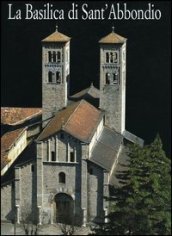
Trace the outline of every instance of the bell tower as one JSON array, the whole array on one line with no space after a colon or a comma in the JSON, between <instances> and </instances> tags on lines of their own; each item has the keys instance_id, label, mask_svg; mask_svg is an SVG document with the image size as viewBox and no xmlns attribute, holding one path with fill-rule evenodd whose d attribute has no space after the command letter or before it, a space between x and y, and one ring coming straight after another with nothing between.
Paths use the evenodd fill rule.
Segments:
<instances>
[{"instance_id":1,"label":"bell tower","mask_svg":"<svg viewBox=\"0 0 172 236\"><path fill-rule=\"evenodd\" d=\"M112 27L112 32L106 36L100 39L99 43L100 45L100 100L99 107L105 111L105 125L109 126L109 127L114 129L118 132L122 134L125 129L125 108L126 86L126 39L119 35L114 32L114 27Z\"/></svg>"},{"instance_id":2,"label":"bell tower","mask_svg":"<svg viewBox=\"0 0 172 236\"><path fill-rule=\"evenodd\" d=\"M56 31L44 39L42 41L42 103L43 113L42 117L43 123L43 128L48 123L50 118L58 111L67 106L68 88L69 79L70 73L70 38L63 34L58 31L58 27L56 25Z\"/></svg>"}]
</instances>

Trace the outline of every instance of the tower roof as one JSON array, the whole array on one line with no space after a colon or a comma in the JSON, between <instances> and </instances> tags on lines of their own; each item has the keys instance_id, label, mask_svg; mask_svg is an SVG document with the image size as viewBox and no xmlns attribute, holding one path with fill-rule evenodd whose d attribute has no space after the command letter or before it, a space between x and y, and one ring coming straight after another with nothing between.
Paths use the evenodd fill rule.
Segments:
<instances>
[{"instance_id":1,"label":"tower roof","mask_svg":"<svg viewBox=\"0 0 172 236\"><path fill-rule=\"evenodd\" d=\"M66 42L70 41L71 38L63 34L58 31L58 27L56 25L56 31L42 40L42 42Z\"/></svg>"},{"instance_id":2,"label":"tower roof","mask_svg":"<svg viewBox=\"0 0 172 236\"><path fill-rule=\"evenodd\" d=\"M126 42L127 39L119 35L114 32L112 32L110 33L104 37L99 40L99 43L110 44L121 44L125 42Z\"/></svg>"}]
</instances>

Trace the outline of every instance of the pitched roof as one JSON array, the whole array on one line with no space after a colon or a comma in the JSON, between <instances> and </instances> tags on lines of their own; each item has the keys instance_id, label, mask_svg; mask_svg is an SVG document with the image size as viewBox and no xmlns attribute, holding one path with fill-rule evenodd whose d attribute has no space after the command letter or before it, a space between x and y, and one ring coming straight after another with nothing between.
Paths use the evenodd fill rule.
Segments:
<instances>
[{"instance_id":1,"label":"pitched roof","mask_svg":"<svg viewBox=\"0 0 172 236\"><path fill-rule=\"evenodd\" d=\"M93 86L95 85L91 84L90 87L87 88L71 96L71 98L82 98L86 96L87 95L89 95L95 98L99 98L100 94L99 88L98 90L96 87Z\"/></svg>"},{"instance_id":2,"label":"pitched roof","mask_svg":"<svg viewBox=\"0 0 172 236\"><path fill-rule=\"evenodd\" d=\"M68 133L72 135L74 137L84 142L89 142L91 139L94 133L94 129L96 128L100 121L103 115L103 112L102 112L84 100L79 101L81 102L77 102L68 106L67 108L62 110L58 112L55 116L48 124L37 139L38 141L41 140L45 139L61 130L63 130Z\"/></svg>"},{"instance_id":3,"label":"pitched roof","mask_svg":"<svg viewBox=\"0 0 172 236\"><path fill-rule=\"evenodd\" d=\"M104 37L99 40L99 43L112 44L124 43L127 39L113 32L110 33Z\"/></svg>"},{"instance_id":4,"label":"pitched roof","mask_svg":"<svg viewBox=\"0 0 172 236\"><path fill-rule=\"evenodd\" d=\"M28 108L6 107L2 107L1 110L1 123L10 125L14 125L19 124L38 115L40 115L42 112L42 108Z\"/></svg>"},{"instance_id":5,"label":"pitched roof","mask_svg":"<svg viewBox=\"0 0 172 236\"><path fill-rule=\"evenodd\" d=\"M121 143L123 139L122 135L112 130L107 127L104 127L102 132L92 152L90 160L103 168L109 171L111 170L113 164L118 152L121 145Z\"/></svg>"},{"instance_id":6,"label":"pitched roof","mask_svg":"<svg viewBox=\"0 0 172 236\"><path fill-rule=\"evenodd\" d=\"M99 89L98 89L91 84L91 86L71 96L70 95L70 100L73 101L78 101L82 99L83 99L90 103L96 107L99 107L99 101L100 93Z\"/></svg>"},{"instance_id":7,"label":"pitched roof","mask_svg":"<svg viewBox=\"0 0 172 236\"><path fill-rule=\"evenodd\" d=\"M20 136L23 132L25 129L26 128L23 128L19 129L5 133L2 137L1 140L1 168L2 170L5 166L10 160L8 158L8 152L11 147Z\"/></svg>"},{"instance_id":8,"label":"pitched roof","mask_svg":"<svg viewBox=\"0 0 172 236\"><path fill-rule=\"evenodd\" d=\"M61 33L56 30L56 31L47 37L42 40L42 42L66 42L70 41L71 38Z\"/></svg>"},{"instance_id":9,"label":"pitched roof","mask_svg":"<svg viewBox=\"0 0 172 236\"><path fill-rule=\"evenodd\" d=\"M124 130L123 134L124 138L133 143L135 143L142 147L143 147L144 143L144 140L133 134L126 130Z\"/></svg>"},{"instance_id":10,"label":"pitched roof","mask_svg":"<svg viewBox=\"0 0 172 236\"><path fill-rule=\"evenodd\" d=\"M127 179L125 178L124 177L127 171L128 171L130 161L128 154L128 148L126 146L122 145L121 152L119 153L118 160L117 164L112 174L110 179L110 183L111 185L116 187L117 188L121 187L127 183Z\"/></svg>"}]
</instances>

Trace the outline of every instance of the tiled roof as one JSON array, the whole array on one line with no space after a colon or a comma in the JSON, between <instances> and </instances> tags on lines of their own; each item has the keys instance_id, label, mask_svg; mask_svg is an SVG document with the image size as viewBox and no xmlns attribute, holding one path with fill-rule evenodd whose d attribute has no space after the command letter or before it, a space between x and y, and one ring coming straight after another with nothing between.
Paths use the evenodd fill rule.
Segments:
<instances>
[{"instance_id":1,"label":"tiled roof","mask_svg":"<svg viewBox=\"0 0 172 236\"><path fill-rule=\"evenodd\" d=\"M82 99L83 99L90 103L96 107L99 107L99 101L100 93L99 89L98 89L91 84L91 86L90 87L83 90L71 96L70 95L70 100L73 101L78 101Z\"/></svg>"},{"instance_id":2,"label":"tiled roof","mask_svg":"<svg viewBox=\"0 0 172 236\"><path fill-rule=\"evenodd\" d=\"M91 84L91 86L75 94L70 97L73 98L82 98L87 95L89 95L95 98L99 98L100 94L100 92L97 88L92 85L94 84Z\"/></svg>"},{"instance_id":3,"label":"tiled roof","mask_svg":"<svg viewBox=\"0 0 172 236\"><path fill-rule=\"evenodd\" d=\"M109 171L110 171L113 165L114 161L117 156L117 154L121 145L123 138L120 134L112 130L107 127L104 127L102 132L92 152L90 160L91 161L105 169Z\"/></svg>"},{"instance_id":4,"label":"tiled roof","mask_svg":"<svg viewBox=\"0 0 172 236\"><path fill-rule=\"evenodd\" d=\"M44 42L66 42L70 41L71 38L57 31L56 31L41 41Z\"/></svg>"},{"instance_id":5,"label":"tiled roof","mask_svg":"<svg viewBox=\"0 0 172 236\"><path fill-rule=\"evenodd\" d=\"M23 128L19 129L5 133L2 137L1 140L1 169L3 169L6 164L9 164L7 163L11 160L8 160L8 152L10 148L17 139L22 133L25 129L26 128Z\"/></svg>"},{"instance_id":6,"label":"tiled roof","mask_svg":"<svg viewBox=\"0 0 172 236\"><path fill-rule=\"evenodd\" d=\"M81 102L77 102L69 106L65 109L58 112L55 116L48 124L38 138L38 140L42 140L56 133L61 130L63 130L78 139L85 142L89 142L92 137L94 133L94 129L96 128L102 117L103 113L99 110L84 100L79 101Z\"/></svg>"},{"instance_id":7,"label":"tiled roof","mask_svg":"<svg viewBox=\"0 0 172 236\"><path fill-rule=\"evenodd\" d=\"M111 33L104 37L99 40L99 43L111 44L113 43L115 44L116 42L116 44L120 43L124 43L126 40L127 39L113 32L111 32Z\"/></svg>"},{"instance_id":8,"label":"tiled roof","mask_svg":"<svg viewBox=\"0 0 172 236\"><path fill-rule=\"evenodd\" d=\"M2 107L1 110L1 123L10 125L14 125L19 124L29 119L34 117L35 116L40 115L42 112L42 108L26 108L8 107Z\"/></svg>"}]
</instances>

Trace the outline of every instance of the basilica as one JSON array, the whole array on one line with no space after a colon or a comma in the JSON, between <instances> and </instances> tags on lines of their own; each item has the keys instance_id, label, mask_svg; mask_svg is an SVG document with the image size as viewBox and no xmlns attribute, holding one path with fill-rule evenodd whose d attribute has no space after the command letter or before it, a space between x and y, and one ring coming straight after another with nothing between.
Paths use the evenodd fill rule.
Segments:
<instances>
[{"instance_id":1,"label":"basilica","mask_svg":"<svg viewBox=\"0 0 172 236\"><path fill-rule=\"evenodd\" d=\"M105 198L111 195L110 186L120 187L120 182L116 175L125 169L125 165L128 161L126 143L136 143L142 146L144 141L125 129L126 81L126 49L127 39L117 34L112 26L112 31L100 39L97 45L100 49L99 60L99 89L92 84L87 88L73 95L69 94L70 70L70 44L71 38L59 31L57 26L55 31L42 40L42 108L25 108L1 107L1 124L2 128L1 143L1 220L21 223L23 214L27 212L31 217L33 221L39 224L51 224L61 222L72 222L85 226L91 222L103 222L109 211L109 206Z\"/></svg>"}]
</instances>

